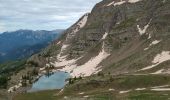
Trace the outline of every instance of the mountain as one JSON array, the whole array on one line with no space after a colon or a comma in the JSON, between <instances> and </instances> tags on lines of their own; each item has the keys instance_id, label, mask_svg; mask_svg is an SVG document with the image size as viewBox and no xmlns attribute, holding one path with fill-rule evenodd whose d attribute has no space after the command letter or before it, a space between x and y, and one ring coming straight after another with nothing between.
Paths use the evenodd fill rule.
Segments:
<instances>
[{"instance_id":1,"label":"mountain","mask_svg":"<svg viewBox=\"0 0 170 100\"><path fill-rule=\"evenodd\" d=\"M51 45L44 51L39 55L43 58L45 55L46 62L42 61L45 63L49 63L57 67L66 66L62 70L66 71L70 73L74 76L89 76L99 71L108 72L108 71L113 74L136 73L136 72L143 73L153 73L162 69L162 73L169 73L168 61L170 60L169 55L169 45L168 47L169 39L169 18L170 14L169 5L169 1L165 0L120 0L103 0L94 7L91 13L86 14L77 22L72 26L64 32L64 33L55 43ZM55 51L51 49L55 47ZM37 61L33 59L33 61Z\"/></svg>"},{"instance_id":2,"label":"mountain","mask_svg":"<svg viewBox=\"0 0 170 100\"><path fill-rule=\"evenodd\" d=\"M11 32L5 32L1 34L0 35L0 62L3 62L13 60L20 59L31 56L33 54L39 51L43 48L44 48L52 41L58 37L63 30L48 31L42 30L38 31L26 30L17 30L19 31Z\"/></svg>"},{"instance_id":3,"label":"mountain","mask_svg":"<svg viewBox=\"0 0 170 100\"><path fill-rule=\"evenodd\" d=\"M46 98L41 94L49 93L47 97L62 100L66 99L75 100L149 100L166 100L170 97L169 90L170 76L169 78L170 68L170 45L169 47L170 39L170 1L168 0L104 0L96 5L91 12L84 15L73 25L69 28L57 39L45 49L39 53L34 55L28 59L27 63L34 65L42 69L50 65L54 67L58 70L68 72L73 77L69 79L69 84L59 92L57 91L47 91L36 93L32 93L32 95L38 94L40 98ZM24 97L31 97L31 94L25 94Z\"/></svg>"}]
</instances>

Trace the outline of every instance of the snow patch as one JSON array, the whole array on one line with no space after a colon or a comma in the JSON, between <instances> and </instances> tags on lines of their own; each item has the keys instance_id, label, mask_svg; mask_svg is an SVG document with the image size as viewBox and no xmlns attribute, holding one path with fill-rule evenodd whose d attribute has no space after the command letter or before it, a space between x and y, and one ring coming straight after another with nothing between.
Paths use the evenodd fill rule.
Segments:
<instances>
[{"instance_id":1,"label":"snow patch","mask_svg":"<svg viewBox=\"0 0 170 100\"><path fill-rule=\"evenodd\" d=\"M130 3L135 3L140 1L142 0L121 0L118 2L113 1L110 3L106 5L108 6L112 6L110 5L118 6L123 4L127 2Z\"/></svg>"},{"instance_id":2,"label":"snow patch","mask_svg":"<svg viewBox=\"0 0 170 100\"><path fill-rule=\"evenodd\" d=\"M140 1L142 0L130 0L127 2L131 3L135 3Z\"/></svg>"},{"instance_id":3,"label":"snow patch","mask_svg":"<svg viewBox=\"0 0 170 100\"><path fill-rule=\"evenodd\" d=\"M96 67L105 59L110 55L110 53L109 55L106 51L105 53L104 47L104 43L103 42L102 50L96 57L92 58L87 62L83 65L79 66L78 66L73 70L73 74L72 72L71 75L76 76L82 76L80 75L84 76L88 76L92 75L92 74L97 72L98 70Z\"/></svg>"},{"instance_id":4,"label":"snow patch","mask_svg":"<svg viewBox=\"0 0 170 100\"><path fill-rule=\"evenodd\" d=\"M64 96L64 99L68 99L68 97L66 96Z\"/></svg>"},{"instance_id":5,"label":"snow patch","mask_svg":"<svg viewBox=\"0 0 170 100\"><path fill-rule=\"evenodd\" d=\"M62 67L71 65L77 61L76 59L69 60L63 59L63 60L59 62L55 62L54 66L57 67ZM61 60L61 59L60 58L60 60Z\"/></svg>"},{"instance_id":6,"label":"snow patch","mask_svg":"<svg viewBox=\"0 0 170 100\"><path fill-rule=\"evenodd\" d=\"M138 88L136 89L135 90L139 91L147 89L145 88Z\"/></svg>"},{"instance_id":7,"label":"snow patch","mask_svg":"<svg viewBox=\"0 0 170 100\"><path fill-rule=\"evenodd\" d=\"M56 44L58 45L62 42L60 41Z\"/></svg>"},{"instance_id":8,"label":"snow patch","mask_svg":"<svg viewBox=\"0 0 170 100\"><path fill-rule=\"evenodd\" d=\"M115 89L109 89L109 91L115 91Z\"/></svg>"},{"instance_id":9,"label":"snow patch","mask_svg":"<svg viewBox=\"0 0 170 100\"><path fill-rule=\"evenodd\" d=\"M161 40L156 40L152 42L149 46L150 47L145 48L144 50L146 51L147 50L152 46L157 44L161 42Z\"/></svg>"},{"instance_id":10,"label":"snow patch","mask_svg":"<svg viewBox=\"0 0 170 100\"><path fill-rule=\"evenodd\" d=\"M161 63L165 61L170 60L170 51L164 51L160 54L159 54L154 58L153 63Z\"/></svg>"},{"instance_id":11,"label":"snow patch","mask_svg":"<svg viewBox=\"0 0 170 100\"><path fill-rule=\"evenodd\" d=\"M88 18L89 13L88 15L88 13L84 15L82 19L78 22L77 23L75 26L76 27L73 27L72 31L67 35L66 40L66 41L71 38L75 36L78 31L85 26Z\"/></svg>"},{"instance_id":12,"label":"snow patch","mask_svg":"<svg viewBox=\"0 0 170 100\"><path fill-rule=\"evenodd\" d=\"M69 45L64 44L61 49L61 51L64 51Z\"/></svg>"},{"instance_id":13,"label":"snow patch","mask_svg":"<svg viewBox=\"0 0 170 100\"><path fill-rule=\"evenodd\" d=\"M85 94L83 93L85 92L82 92L78 94L82 95Z\"/></svg>"},{"instance_id":14,"label":"snow patch","mask_svg":"<svg viewBox=\"0 0 170 100\"><path fill-rule=\"evenodd\" d=\"M62 64L62 62L66 62L66 59L67 55L63 56L60 55L66 50L69 45L63 44L63 46L61 48L60 52L57 56L57 58L59 61L60 62L58 66L61 66ZM68 61L68 63L69 63L69 62Z\"/></svg>"},{"instance_id":15,"label":"snow patch","mask_svg":"<svg viewBox=\"0 0 170 100\"><path fill-rule=\"evenodd\" d=\"M162 85L160 86L155 86L150 88L164 88L170 86L168 85Z\"/></svg>"},{"instance_id":16,"label":"snow patch","mask_svg":"<svg viewBox=\"0 0 170 100\"><path fill-rule=\"evenodd\" d=\"M150 46L155 45L161 42L160 40L157 40L153 41L150 45Z\"/></svg>"},{"instance_id":17,"label":"snow patch","mask_svg":"<svg viewBox=\"0 0 170 100\"><path fill-rule=\"evenodd\" d=\"M80 28L83 28L86 24L88 18L88 14L84 14L86 15L81 19L83 20L79 21L77 25L79 25Z\"/></svg>"},{"instance_id":18,"label":"snow patch","mask_svg":"<svg viewBox=\"0 0 170 100\"><path fill-rule=\"evenodd\" d=\"M149 34L148 39L151 39L151 34Z\"/></svg>"},{"instance_id":19,"label":"snow patch","mask_svg":"<svg viewBox=\"0 0 170 100\"><path fill-rule=\"evenodd\" d=\"M64 71L70 73L71 76L73 77L77 76L76 77L82 76L86 77L84 76L89 76L96 73L100 71L98 68L96 68L103 60L107 58L110 54L109 55L106 51L105 53L104 46L104 42L102 46L102 51L100 52L99 53L97 56L92 58L87 62L83 65L79 66L78 66L75 64L78 59L80 59L80 58L73 60L75 59L71 60L65 60L62 62L56 62L55 65L56 67L63 66L65 67L62 69L60 69L60 71Z\"/></svg>"},{"instance_id":20,"label":"snow patch","mask_svg":"<svg viewBox=\"0 0 170 100\"><path fill-rule=\"evenodd\" d=\"M140 34L141 35L145 34L146 31L149 26L148 23L142 30L139 25L137 25L138 31Z\"/></svg>"},{"instance_id":21,"label":"snow patch","mask_svg":"<svg viewBox=\"0 0 170 100\"><path fill-rule=\"evenodd\" d=\"M165 69L161 69L157 71L153 73L150 74L162 74L164 70Z\"/></svg>"},{"instance_id":22,"label":"snow patch","mask_svg":"<svg viewBox=\"0 0 170 100\"><path fill-rule=\"evenodd\" d=\"M110 6L114 4L116 2L114 1L110 3L106 6Z\"/></svg>"},{"instance_id":23,"label":"snow patch","mask_svg":"<svg viewBox=\"0 0 170 100\"><path fill-rule=\"evenodd\" d=\"M148 28L150 24L151 20L150 20L147 25L145 25L143 29L139 27L141 26L137 25L137 28L140 35L142 35L146 33L146 31Z\"/></svg>"},{"instance_id":24,"label":"snow patch","mask_svg":"<svg viewBox=\"0 0 170 100\"><path fill-rule=\"evenodd\" d=\"M108 35L108 33L106 31L104 35L103 34L102 40L104 40Z\"/></svg>"},{"instance_id":25,"label":"snow patch","mask_svg":"<svg viewBox=\"0 0 170 100\"><path fill-rule=\"evenodd\" d=\"M132 90L129 90L125 91L120 91L119 93L121 94L130 92Z\"/></svg>"},{"instance_id":26,"label":"snow patch","mask_svg":"<svg viewBox=\"0 0 170 100\"><path fill-rule=\"evenodd\" d=\"M41 68L38 70L42 71L45 70L45 67Z\"/></svg>"},{"instance_id":27,"label":"snow patch","mask_svg":"<svg viewBox=\"0 0 170 100\"><path fill-rule=\"evenodd\" d=\"M86 95L88 96L83 96L84 98L88 98L90 96Z\"/></svg>"},{"instance_id":28,"label":"snow patch","mask_svg":"<svg viewBox=\"0 0 170 100\"><path fill-rule=\"evenodd\" d=\"M116 25L119 25L120 23L121 22L117 22Z\"/></svg>"},{"instance_id":29,"label":"snow patch","mask_svg":"<svg viewBox=\"0 0 170 100\"><path fill-rule=\"evenodd\" d=\"M170 51L164 51L161 53L156 55L153 61L152 60L153 65L151 65L140 70L141 71L147 70L153 68L162 63L166 61L170 60Z\"/></svg>"},{"instance_id":30,"label":"snow patch","mask_svg":"<svg viewBox=\"0 0 170 100\"><path fill-rule=\"evenodd\" d=\"M127 2L125 1L120 0L122 1L114 3L114 7L115 6L121 5Z\"/></svg>"},{"instance_id":31,"label":"snow patch","mask_svg":"<svg viewBox=\"0 0 170 100\"><path fill-rule=\"evenodd\" d=\"M156 88L154 89L150 89L153 91L170 91L170 88Z\"/></svg>"},{"instance_id":32,"label":"snow patch","mask_svg":"<svg viewBox=\"0 0 170 100\"><path fill-rule=\"evenodd\" d=\"M23 86L22 85L20 82L19 84L9 88L8 91L8 93L11 93L15 91L19 88Z\"/></svg>"},{"instance_id":33,"label":"snow patch","mask_svg":"<svg viewBox=\"0 0 170 100\"><path fill-rule=\"evenodd\" d=\"M145 50L144 51L148 50L150 48L148 47L143 49Z\"/></svg>"}]
</instances>

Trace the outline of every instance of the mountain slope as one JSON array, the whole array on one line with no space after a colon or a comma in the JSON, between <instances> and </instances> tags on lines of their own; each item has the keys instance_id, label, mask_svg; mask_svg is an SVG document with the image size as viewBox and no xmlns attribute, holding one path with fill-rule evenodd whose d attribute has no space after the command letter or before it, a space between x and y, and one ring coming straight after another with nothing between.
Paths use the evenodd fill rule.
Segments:
<instances>
[{"instance_id":1,"label":"mountain slope","mask_svg":"<svg viewBox=\"0 0 170 100\"><path fill-rule=\"evenodd\" d=\"M5 32L1 34L0 35L0 62L2 62L12 60L20 59L26 57L28 57L37 52L41 50L40 49L44 48L52 41L58 37L62 30L50 31L41 31L23 30L17 30L19 31L11 32Z\"/></svg>"},{"instance_id":2,"label":"mountain slope","mask_svg":"<svg viewBox=\"0 0 170 100\"><path fill-rule=\"evenodd\" d=\"M41 54L42 58L48 52L52 53L46 57L49 60L45 62L50 64L56 67L65 67L61 70L65 71L70 72L72 76L88 76L92 74L102 70L107 73L108 71L114 74L129 73L144 72L148 72L153 73L162 69L168 69L168 65L158 66L161 64L166 62L168 64L169 56L169 46L167 46L169 42L169 16L170 12L168 8L169 8L169 1L165 0L125 0L121 1L117 0L104 0L95 6L91 13L86 14L77 22L75 24L65 31L63 36L59 39L52 45L43 52ZM56 48L54 52L49 50L55 47ZM146 69L145 67L150 67Z\"/></svg>"}]
</instances>

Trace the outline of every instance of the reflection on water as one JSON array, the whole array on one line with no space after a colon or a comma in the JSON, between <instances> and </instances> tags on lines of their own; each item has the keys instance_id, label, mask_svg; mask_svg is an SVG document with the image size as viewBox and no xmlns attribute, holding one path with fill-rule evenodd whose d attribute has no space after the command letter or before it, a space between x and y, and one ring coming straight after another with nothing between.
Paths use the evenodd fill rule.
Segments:
<instances>
[{"instance_id":1,"label":"reflection on water","mask_svg":"<svg viewBox=\"0 0 170 100\"><path fill-rule=\"evenodd\" d=\"M32 86L32 87L28 92L38 91L43 90L60 89L64 87L66 83L65 81L68 77L69 79L69 74L64 72L58 72L54 73L49 73L45 75L40 78L39 79L39 80L35 82Z\"/></svg>"}]
</instances>

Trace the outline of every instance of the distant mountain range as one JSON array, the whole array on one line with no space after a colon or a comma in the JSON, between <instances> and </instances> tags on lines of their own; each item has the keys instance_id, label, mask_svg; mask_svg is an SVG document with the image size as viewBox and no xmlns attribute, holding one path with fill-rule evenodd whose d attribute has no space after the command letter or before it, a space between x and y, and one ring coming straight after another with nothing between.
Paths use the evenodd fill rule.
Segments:
<instances>
[{"instance_id":1,"label":"distant mountain range","mask_svg":"<svg viewBox=\"0 0 170 100\"><path fill-rule=\"evenodd\" d=\"M36 31L28 30L17 30L19 31L9 32L5 32L1 34L0 35L0 63L7 61L19 59L31 56L33 54L39 51L43 48L47 46L50 42L57 38L63 30L58 30L50 31L40 30Z\"/></svg>"}]
</instances>

